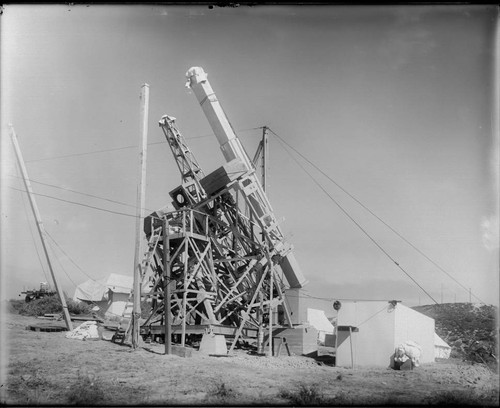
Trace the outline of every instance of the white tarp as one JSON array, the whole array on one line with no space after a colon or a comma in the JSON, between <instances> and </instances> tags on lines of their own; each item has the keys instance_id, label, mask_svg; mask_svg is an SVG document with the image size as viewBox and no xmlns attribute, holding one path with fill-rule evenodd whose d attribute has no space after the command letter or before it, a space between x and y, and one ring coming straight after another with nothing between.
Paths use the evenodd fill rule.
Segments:
<instances>
[{"instance_id":1,"label":"white tarp","mask_svg":"<svg viewBox=\"0 0 500 408\"><path fill-rule=\"evenodd\" d=\"M89 302L100 307L105 313L118 316L121 316L128 300L129 295L133 286L133 277L126 276L112 273L107 278L96 281L89 280L79 285L76 289L73 298L76 301L82 301Z\"/></svg>"},{"instance_id":2,"label":"white tarp","mask_svg":"<svg viewBox=\"0 0 500 408\"><path fill-rule=\"evenodd\" d=\"M422 349L420 345L413 341L409 340L404 343L399 344L396 348L394 359L397 362L403 363L409 359L410 359L416 368L420 365L420 360L422 356Z\"/></svg>"},{"instance_id":3,"label":"white tarp","mask_svg":"<svg viewBox=\"0 0 500 408\"><path fill-rule=\"evenodd\" d=\"M114 292L117 293L129 293L133 287L133 276L127 276L111 273L106 281L106 286Z\"/></svg>"},{"instance_id":4,"label":"white tarp","mask_svg":"<svg viewBox=\"0 0 500 408\"><path fill-rule=\"evenodd\" d=\"M72 300L79 301L83 300L90 301L101 301L108 298L107 297L108 288L103 280L97 281L89 280L77 286Z\"/></svg>"},{"instance_id":5,"label":"white tarp","mask_svg":"<svg viewBox=\"0 0 500 408\"><path fill-rule=\"evenodd\" d=\"M439 336L435 333L434 335L435 341L435 358L441 358L448 359L450 356L451 351L451 347Z\"/></svg>"},{"instance_id":6,"label":"white tarp","mask_svg":"<svg viewBox=\"0 0 500 408\"><path fill-rule=\"evenodd\" d=\"M315 328L318 332L318 340L324 344L326 334L334 334L334 327L331 323L326 316L324 311L322 310L307 308L307 320L309 324Z\"/></svg>"},{"instance_id":7,"label":"white tarp","mask_svg":"<svg viewBox=\"0 0 500 408\"><path fill-rule=\"evenodd\" d=\"M80 300L97 301L108 300L107 292L110 290L115 293L129 293L133 286L133 277L125 276L112 273L106 278L95 281L93 280L89 280L77 286L73 299L76 301Z\"/></svg>"},{"instance_id":8,"label":"white tarp","mask_svg":"<svg viewBox=\"0 0 500 408\"><path fill-rule=\"evenodd\" d=\"M83 340L88 339L99 339L99 333L97 327L97 323L94 321L86 321L80 325L76 328L66 334L66 338L73 339Z\"/></svg>"}]
</instances>

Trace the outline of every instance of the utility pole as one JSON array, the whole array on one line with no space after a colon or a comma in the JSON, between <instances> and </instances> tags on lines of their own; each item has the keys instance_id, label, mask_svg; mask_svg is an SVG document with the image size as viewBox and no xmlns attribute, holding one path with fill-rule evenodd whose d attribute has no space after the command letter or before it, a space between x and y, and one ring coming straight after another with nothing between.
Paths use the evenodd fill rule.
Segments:
<instances>
[{"instance_id":1,"label":"utility pole","mask_svg":"<svg viewBox=\"0 0 500 408\"><path fill-rule=\"evenodd\" d=\"M266 186L267 182L266 175L266 170L268 153L267 126L263 126L263 134L254 158L252 163L256 164L260 154L261 156L261 181L264 192L267 190ZM258 347L257 354L264 354L264 344L263 337L264 339L263 316L264 311L263 304L263 298L262 293L259 293L258 329L257 342ZM272 355L272 328L270 331L269 343L270 345L270 355ZM271 305L269 305L269 318L272 319L271 316L272 311L271 309ZM272 294L271 296L271 302L272 300Z\"/></svg>"},{"instance_id":2,"label":"utility pole","mask_svg":"<svg viewBox=\"0 0 500 408\"><path fill-rule=\"evenodd\" d=\"M268 151L268 143L267 130L268 130L267 126L263 126L262 147L263 148L262 153L262 183L263 189L267 194L267 174L266 169L267 171Z\"/></svg>"},{"instance_id":3,"label":"utility pole","mask_svg":"<svg viewBox=\"0 0 500 408\"><path fill-rule=\"evenodd\" d=\"M171 354L172 350L171 339L172 335L171 330L172 321L171 308L171 290L170 286L171 278L171 268L168 233L168 224L166 216L163 220L163 257L164 263L163 267L165 272L163 290L164 288L164 308L165 340L164 338L165 346L165 354Z\"/></svg>"},{"instance_id":4,"label":"utility pole","mask_svg":"<svg viewBox=\"0 0 500 408\"><path fill-rule=\"evenodd\" d=\"M140 167L140 176L137 194L136 215L136 236L134 260L133 289L132 335L132 348L135 349L139 346L139 336L140 326L139 321L141 314L141 287L142 275L141 264L142 222L144 217L146 179L147 149L148 126L149 108L149 84L143 84L141 88L141 133L142 147L139 155Z\"/></svg>"},{"instance_id":5,"label":"utility pole","mask_svg":"<svg viewBox=\"0 0 500 408\"><path fill-rule=\"evenodd\" d=\"M32 188L17 139L13 125L9 124L10 130L11 138L15 151L17 160L22 174L25 187L28 194L30 204L36 221L37 227L41 240L44 252L53 281L55 287L61 302L63 309L63 314L68 331L74 330L72 324L65 298L63 293L57 282L52 266L48 252L46 242L46 232L34 197Z\"/></svg>"},{"instance_id":6,"label":"utility pole","mask_svg":"<svg viewBox=\"0 0 500 408\"><path fill-rule=\"evenodd\" d=\"M267 126L262 126L263 132L262 138L258 145L257 149L252 162L256 169L260 157L261 163L261 184L264 192L266 192L267 177L266 170L268 158L268 138L267 134L268 128Z\"/></svg>"},{"instance_id":7,"label":"utility pole","mask_svg":"<svg viewBox=\"0 0 500 408\"><path fill-rule=\"evenodd\" d=\"M273 266L271 262L269 262L270 283L269 304L269 345L268 356L271 357L273 356L273 295L274 297L273 291L274 287L273 286Z\"/></svg>"}]
</instances>

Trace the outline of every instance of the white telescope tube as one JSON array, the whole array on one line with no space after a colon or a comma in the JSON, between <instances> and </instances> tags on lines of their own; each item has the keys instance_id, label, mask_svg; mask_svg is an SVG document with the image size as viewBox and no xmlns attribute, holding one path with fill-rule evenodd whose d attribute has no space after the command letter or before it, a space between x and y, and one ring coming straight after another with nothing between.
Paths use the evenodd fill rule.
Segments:
<instances>
[{"instance_id":1,"label":"white telescope tube","mask_svg":"<svg viewBox=\"0 0 500 408\"><path fill-rule=\"evenodd\" d=\"M216 137L220 145L223 155L227 162L235 159L239 159L244 163L248 170L254 170L252 162L241 144L234 131L207 78L207 75L202 67L191 67L186 74L187 80L186 87L192 89L199 102ZM280 265L286 277L288 282L292 288L302 288L306 281L292 252L288 252L284 257ZM266 215L271 216L270 224L275 224L274 232L283 240L283 235L276 222L273 209L263 188L255 173L251 173L250 177L257 188L258 195L264 207L257 201L252 201L260 217Z\"/></svg>"}]
</instances>

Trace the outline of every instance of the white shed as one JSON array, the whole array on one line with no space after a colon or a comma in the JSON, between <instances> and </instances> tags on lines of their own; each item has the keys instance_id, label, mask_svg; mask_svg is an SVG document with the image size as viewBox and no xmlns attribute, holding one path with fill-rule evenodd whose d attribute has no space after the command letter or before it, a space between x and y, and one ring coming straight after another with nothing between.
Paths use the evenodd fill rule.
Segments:
<instances>
[{"instance_id":1,"label":"white shed","mask_svg":"<svg viewBox=\"0 0 500 408\"><path fill-rule=\"evenodd\" d=\"M397 346L408 341L416 342L423 351L419 362L424 363L434 362L435 354L435 320L395 301L343 301L337 317L338 329L336 356L336 365L345 367L358 366L375 366L386 367L394 365L394 353Z\"/></svg>"}]
</instances>

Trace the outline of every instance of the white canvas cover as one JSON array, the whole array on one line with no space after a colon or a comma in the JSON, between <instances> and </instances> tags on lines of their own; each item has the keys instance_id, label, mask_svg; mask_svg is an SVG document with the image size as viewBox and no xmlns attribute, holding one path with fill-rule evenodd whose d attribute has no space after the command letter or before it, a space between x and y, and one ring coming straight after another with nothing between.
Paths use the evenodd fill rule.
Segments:
<instances>
[{"instance_id":1,"label":"white canvas cover","mask_svg":"<svg viewBox=\"0 0 500 408\"><path fill-rule=\"evenodd\" d=\"M93 302L101 301L107 299L107 295L108 289L105 283L106 282L89 280L77 286L75 293L72 300L79 301L95 301Z\"/></svg>"},{"instance_id":2,"label":"white canvas cover","mask_svg":"<svg viewBox=\"0 0 500 408\"><path fill-rule=\"evenodd\" d=\"M128 300L128 296L133 286L133 277L126 276L112 273L107 278L96 281L89 280L79 285L76 289L73 298L76 301L82 301L91 302L99 307L107 314L117 316L121 316Z\"/></svg>"},{"instance_id":3,"label":"white canvas cover","mask_svg":"<svg viewBox=\"0 0 500 408\"><path fill-rule=\"evenodd\" d=\"M117 293L129 293L133 286L133 276L127 276L111 273L106 281L106 286L114 292Z\"/></svg>"},{"instance_id":4,"label":"white canvas cover","mask_svg":"<svg viewBox=\"0 0 500 408\"><path fill-rule=\"evenodd\" d=\"M322 310L307 308L307 320L309 324L315 328L318 332L318 340L322 343L324 343L326 334L334 334L334 327L331 323L326 316L324 311Z\"/></svg>"},{"instance_id":5,"label":"white canvas cover","mask_svg":"<svg viewBox=\"0 0 500 408\"><path fill-rule=\"evenodd\" d=\"M435 358L441 358L448 359L450 356L451 351L451 347L439 336L435 333L434 335L435 341Z\"/></svg>"},{"instance_id":6,"label":"white canvas cover","mask_svg":"<svg viewBox=\"0 0 500 408\"><path fill-rule=\"evenodd\" d=\"M105 279L95 281L93 280L89 280L77 286L73 298L76 302L77 300L98 301L107 300L108 296L107 295L108 289L115 293L129 293L133 286L133 277L125 276L112 273Z\"/></svg>"}]
</instances>

